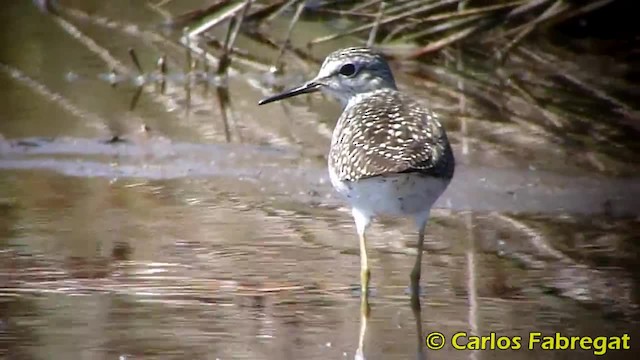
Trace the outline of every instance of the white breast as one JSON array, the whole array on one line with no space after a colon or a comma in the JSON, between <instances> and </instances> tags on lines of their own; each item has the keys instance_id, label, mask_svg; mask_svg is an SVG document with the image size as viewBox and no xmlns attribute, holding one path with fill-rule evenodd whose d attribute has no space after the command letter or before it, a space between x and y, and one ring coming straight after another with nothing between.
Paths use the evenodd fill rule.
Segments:
<instances>
[{"instance_id":1,"label":"white breast","mask_svg":"<svg viewBox=\"0 0 640 360\"><path fill-rule=\"evenodd\" d=\"M390 174L363 179L353 182L339 180L336 173L329 169L330 176L333 187L348 200L351 206L369 217L378 215L393 216L410 216L428 212L434 203L447 187L449 180L421 175L414 173Z\"/></svg>"}]
</instances>

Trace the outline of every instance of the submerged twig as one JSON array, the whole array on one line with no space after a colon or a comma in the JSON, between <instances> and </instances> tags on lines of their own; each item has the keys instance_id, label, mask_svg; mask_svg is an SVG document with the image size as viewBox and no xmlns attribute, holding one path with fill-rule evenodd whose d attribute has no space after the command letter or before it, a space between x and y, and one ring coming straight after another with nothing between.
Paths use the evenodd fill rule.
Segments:
<instances>
[{"instance_id":1,"label":"submerged twig","mask_svg":"<svg viewBox=\"0 0 640 360\"><path fill-rule=\"evenodd\" d=\"M166 55L162 55L158 60L156 65L159 75L157 84L159 84L159 92L164 95L166 91L166 84L167 70Z\"/></svg>"},{"instance_id":2,"label":"submerged twig","mask_svg":"<svg viewBox=\"0 0 640 360\"><path fill-rule=\"evenodd\" d=\"M582 6L574 11L565 11L559 14L554 19L550 19L549 23L551 24L556 23L561 21L565 21L574 17L586 14L611 3L614 0L599 0L595 1L587 2Z\"/></svg>"},{"instance_id":3,"label":"submerged twig","mask_svg":"<svg viewBox=\"0 0 640 360\"><path fill-rule=\"evenodd\" d=\"M55 92L39 81L30 77L17 68L0 62L0 72L22 85L26 87L34 93L39 95L63 109L65 111L78 118L93 124L104 124L108 123L98 115L87 111L75 105L67 98L60 94Z\"/></svg>"},{"instance_id":4,"label":"submerged twig","mask_svg":"<svg viewBox=\"0 0 640 360\"><path fill-rule=\"evenodd\" d=\"M557 63L552 63L544 59L541 55L527 49L522 49L522 53L528 56L533 60L543 65L555 74L564 78L575 85L589 92L595 96L612 104L619 107L628 113L632 113L635 111L632 106L608 94L604 91L595 87L580 79L574 74L573 74L563 67L559 67Z\"/></svg>"},{"instance_id":5,"label":"submerged twig","mask_svg":"<svg viewBox=\"0 0 640 360\"><path fill-rule=\"evenodd\" d=\"M134 48L129 48L128 52L136 68L139 72L141 74L145 73L140 63Z\"/></svg>"},{"instance_id":6,"label":"submerged twig","mask_svg":"<svg viewBox=\"0 0 640 360\"><path fill-rule=\"evenodd\" d=\"M185 41L185 58L186 56L185 65L185 81L184 85L185 95L185 107L187 112L189 111L191 102L191 72L192 60L191 39L188 28L185 27L183 30L183 37Z\"/></svg>"},{"instance_id":7,"label":"submerged twig","mask_svg":"<svg viewBox=\"0 0 640 360\"><path fill-rule=\"evenodd\" d=\"M307 67L309 63L318 63L319 61L306 51L300 48L294 47L290 45L288 49L290 54L294 55L293 59L299 62L302 66ZM260 32L252 34L253 39L258 42L265 45L274 50L279 51L281 44L275 40Z\"/></svg>"},{"instance_id":8,"label":"submerged twig","mask_svg":"<svg viewBox=\"0 0 640 360\"><path fill-rule=\"evenodd\" d=\"M272 72L279 73L281 72L283 67L282 58L286 49L290 43L290 37L293 30L298 21L303 10L306 4L306 0L301 0L299 3L295 13L290 23L286 33L285 38L280 47L279 52L275 60L272 68Z\"/></svg>"},{"instance_id":9,"label":"submerged twig","mask_svg":"<svg viewBox=\"0 0 640 360\"><path fill-rule=\"evenodd\" d=\"M485 24L479 24L477 25L468 27L453 34L441 39L431 43L416 51L409 55L408 58L412 59L420 57L426 54L443 48L444 47L466 38L471 35L477 32Z\"/></svg>"},{"instance_id":10,"label":"submerged twig","mask_svg":"<svg viewBox=\"0 0 640 360\"><path fill-rule=\"evenodd\" d=\"M467 25L471 27L480 20L484 19L482 15L476 15L458 19L452 19L448 21L440 23L436 25L428 27L423 30L414 32L399 39L402 41L410 41L422 38L439 33L449 31L454 29L460 27Z\"/></svg>"},{"instance_id":11,"label":"submerged twig","mask_svg":"<svg viewBox=\"0 0 640 360\"><path fill-rule=\"evenodd\" d=\"M129 110L132 111L134 110L142 93L144 85L145 85L144 70L139 60L136 52L134 48L129 48L128 52L135 66L139 73L136 78L136 91L133 96L129 106Z\"/></svg>"},{"instance_id":12,"label":"submerged twig","mask_svg":"<svg viewBox=\"0 0 640 360\"><path fill-rule=\"evenodd\" d=\"M568 8L567 4L561 1L556 1L555 3L545 10L542 14L532 21L525 25L523 29L519 31L515 38L508 43L498 54L498 58L499 62L503 63L506 58L507 54L528 35L535 30L538 25L548 19L560 13Z\"/></svg>"},{"instance_id":13,"label":"submerged twig","mask_svg":"<svg viewBox=\"0 0 640 360\"><path fill-rule=\"evenodd\" d=\"M229 54L232 47L230 46L233 30L235 27L236 22L237 22L235 18L232 18L228 24L225 40L222 47L223 52L220 59L216 73L219 75L226 73L227 70L230 64L230 59Z\"/></svg>"},{"instance_id":14,"label":"submerged twig","mask_svg":"<svg viewBox=\"0 0 640 360\"><path fill-rule=\"evenodd\" d=\"M59 10L58 12L56 1L54 0L33 0L33 2L38 8L38 9L44 13L49 13L59 15Z\"/></svg>"},{"instance_id":15,"label":"submerged twig","mask_svg":"<svg viewBox=\"0 0 640 360\"><path fill-rule=\"evenodd\" d=\"M521 16L521 15L529 13L537 8L541 6L556 0L531 0L527 2L510 11L505 17L507 19L512 20L517 17Z\"/></svg>"},{"instance_id":16,"label":"submerged twig","mask_svg":"<svg viewBox=\"0 0 640 360\"><path fill-rule=\"evenodd\" d=\"M270 22L274 20L275 18L279 16L291 6L300 0L288 0L288 1L282 4L281 6L265 19L266 22Z\"/></svg>"},{"instance_id":17,"label":"submerged twig","mask_svg":"<svg viewBox=\"0 0 640 360\"><path fill-rule=\"evenodd\" d=\"M240 3L230 7L227 9L218 13L214 12L208 15L202 23L189 31L189 35L193 37L197 36L205 32L228 19L238 14L246 5L246 3ZM229 5L225 3L224 5Z\"/></svg>"},{"instance_id":18,"label":"submerged twig","mask_svg":"<svg viewBox=\"0 0 640 360\"><path fill-rule=\"evenodd\" d=\"M458 18L467 18L475 16L474 21L483 17L477 15L487 16L491 16L497 12L501 12L507 9L522 4L528 0L519 0L511 2L473 8L447 12L434 14L421 19L419 23L409 23L399 26L393 30L386 36L385 41L391 40L399 34L404 32L408 29L419 26L423 27L428 23L447 21ZM432 26L424 30L420 30L423 32L422 37L423 35L435 33ZM409 35L416 39L415 33ZM458 25L463 24L462 20Z\"/></svg>"},{"instance_id":19,"label":"submerged twig","mask_svg":"<svg viewBox=\"0 0 640 360\"><path fill-rule=\"evenodd\" d=\"M243 23L251 7L253 0L246 0L244 4L244 6L237 19L237 24L233 31L232 36L228 45L227 44L228 50L228 52L232 50L235 43L235 41Z\"/></svg>"},{"instance_id":20,"label":"submerged twig","mask_svg":"<svg viewBox=\"0 0 640 360\"><path fill-rule=\"evenodd\" d=\"M506 84L514 90L515 90L518 95L527 100L528 103L533 105L553 126L559 129L564 127L564 125L558 117L542 105L538 99L536 98L528 91L525 88L519 81L512 77L508 77L506 80Z\"/></svg>"},{"instance_id":21,"label":"submerged twig","mask_svg":"<svg viewBox=\"0 0 640 360\"><path fill-rule=\"evenodd\" d=\"M466 157L469 151L468 130L466 116L460 116L460 129L462 140L462 154ZM465 97L465 79L459 78L457 82L457 89L459 93L459 112L461 115L465 115L467 111L467 103ZM465 69L463 51L463 50L459 43L457 49L456 69L459 73L463 73ZM464 0L459 3L458 8L458 12L463 12L468 4L468 0ZM469 213L467 216L467 224L472 226L473 220ZM469 266L471 264L473 259L471 258L469 262ZM471 252L469 256L473 256L473 252ZM471 232L470 228L466 229ZM469 239L472 240L472 235Z\"/></svg>"},{"instance_id":22,"label":"submerged twig","mask_svg":"<svg viewBox=\"0 0 640 360\"><path fill-rule=\"evenodd\" d=\"M217 70L217 74L221 75L226 73L231 61L231 56L233 45L242 25L242 23L251 6L252 0L246 0L243 5L242 11L236 20L236 18L232 18L229 24L223 48L223 53L220 59L219 65Z\"/></svg>"},{"instance_id":23,"label":"submerged twig","mask_svg":"<svg viewBox=\"0 0 640 360\"><path fill-rule=\"evenodd\" d=\"M174 17L169 20L165 25L175 29L179 29L188 26L188 24L205 19L209 16L218 12L228 4L228 0L218 0L204 9L198 9L181 14ZM208 25L215 26L216 22L211 25L208 21L203 21L204 30L199 32L206 31ZM155 8L160 8L160 6L155 6ZM196 35L200 32L193 34Z\"/></svg>"},{"instance_id":24,"label":"submerged twig","mask_svg":"<svg viewBox=\"0 0 640 360\"><path fill-rule=\"evenodd\" d=\"M209 62L208 62L206 57L207 53L205 50L201 55L202 59L202 76L204 91L207 92L209 88L209 81L210 71Z\"/></svg>"},{"instance_id":25,"label":"submerged twig","mask_svg":"<svg viewBox=\"0 0 640 360\"><path fill-rule=\"evenodd\" d=\"M378 14L374 22L374 25L371 30L369 36L367 43L367 47L372 47L375 43L377 33L380 26L380 23L384 14L385 4L384 0L380 2Z\"/></svg>"},{"instance_id":26,"label":"submerged twig","mask_svg":"<svg viewBox=\"0 0 640 360\"><path fill-rule=\"evenodd\" d=\"M349 11L355 12L366 8L376 4L377 3L381 1L382 0L369 0L371 1L366 1L361 4L355 6Z\"/></svg>"},{"instance_id":27,"label":"submerged twig","mask_svg":"<svg viewBox=\"0 0 640 360\"><path fill-rule=\"evenodd\" d=\"M381 21L378 26L387 24L401 20L406 19L407 17L434 10L438 8L450 5L458 2L458 0L443 0L437 3L429 3L418 8L399 15L389 17ZM365 24L343 32L335 34L314 39L308 43L311 45L316 45L325 42L335 40L342 37L359 33L371 29L375 24Z\"/></svg>"},{"instance_id":28,"label":"submerged twig","mask_svg":"<svg viewBox=\"0 0 640 360\"><path fill-rule=\"evenodd\" d=\"M231 134L229 124L230 120L233 116L232 110L230 104L230 99L228 90L226 87L218 86L216 89L217 99L220 110L226 142L231 142Z\"/></svg>"},{"instance_id":29,"label":"submerged twig","mask_svg":"<svg viewBox=\"0 0 640 360\"><path fill-rule=\"evenodd\" d=\"M130 103L129 108L130 111L133 111L137 105L138 102L143 90L143 86L142 85L136 87L136 91L133 96Z\"/></svg>"}]
</instances>

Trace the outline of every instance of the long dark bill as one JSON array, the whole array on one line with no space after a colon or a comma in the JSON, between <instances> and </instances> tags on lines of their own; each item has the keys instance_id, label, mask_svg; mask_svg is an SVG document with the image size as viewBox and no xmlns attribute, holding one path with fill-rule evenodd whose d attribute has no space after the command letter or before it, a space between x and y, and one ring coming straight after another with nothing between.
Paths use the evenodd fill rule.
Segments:
<instances>
[{"instance_id":1,"label":"long dark bill","mask_svg":"<svg viewBox=\"0 0 640 360\"><path fill-rule=\"evenodd\" d=\"M260 100L258 104L261 105L284 99L302 94L311 93L315 92L319 90L321 85L319 83L311 81L304 84L300 86L287 90L279 94L274 95Z\"/></svg>"}]
</instances>

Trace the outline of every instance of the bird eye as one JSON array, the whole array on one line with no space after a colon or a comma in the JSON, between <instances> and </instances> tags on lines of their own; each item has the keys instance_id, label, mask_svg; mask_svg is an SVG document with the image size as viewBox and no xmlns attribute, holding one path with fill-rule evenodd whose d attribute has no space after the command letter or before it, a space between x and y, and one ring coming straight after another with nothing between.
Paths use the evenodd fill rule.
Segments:
<instances>
[{"instance_id":1,"label":"bird eye","mask_svg":"<svg viewBox=\"0 0 640 360\"><path fill-rule=\"evenodd\" d=\"M355 74L356 70L356 68L354 64L349 63L344 65L339 69L339 73L342 75L347 76L351 76Z\"/></svg>"}]
</instances>

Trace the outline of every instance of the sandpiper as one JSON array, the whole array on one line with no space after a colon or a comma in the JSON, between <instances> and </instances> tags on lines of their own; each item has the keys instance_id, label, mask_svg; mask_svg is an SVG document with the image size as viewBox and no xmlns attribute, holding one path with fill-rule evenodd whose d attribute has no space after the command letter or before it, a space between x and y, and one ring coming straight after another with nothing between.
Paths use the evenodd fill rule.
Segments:
<instances>
[{"instance_id":1,"label":"sandpiper","mask_svg":"<svg viewBox=\"0 0 640 360\"><path fill-rule=\"evenodd\" d=\"M413 217L418 229L418 254L411 274L412 292L417 295L421 270L422 250L426 227L432 206L448 186L454 174L455 160L445 131L434 112L422 106L414 99L398 90L390 67L381 54L369 48L352 47L338 50L327 56L316 77L299 86L259 101L260 105L302 94L322 91L341 102L343 109L333 132L328 161L329 174L333 187L346 198L351 207L360 243L361 273L361 288L363 297L367 297L370 276L366 248L366 231L374 217L381 216Z\"/></svg>"}]
</instances>

